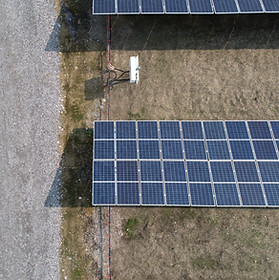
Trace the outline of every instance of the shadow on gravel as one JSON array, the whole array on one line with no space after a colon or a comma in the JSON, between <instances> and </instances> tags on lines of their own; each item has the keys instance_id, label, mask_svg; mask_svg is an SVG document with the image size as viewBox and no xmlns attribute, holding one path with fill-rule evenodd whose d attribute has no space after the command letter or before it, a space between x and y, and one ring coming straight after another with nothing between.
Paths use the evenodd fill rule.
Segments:
<instances>
[{"instance_id":1,"label":"shadow on gravel","mask_svg":"<svg viewBox=\"0 0 279 280\"><path fill-rule=\"evenodd\" d=\"M93 139L93 129L74 129L71 134L61 158L55 177L48 195L45 201L44 207L91 207L91 196L92 174L92 169L93 147L92 143Z\"/></svg>"},{"instance_id":2,"label":"shadow on gravel","mask_svg":"<svg viewBox=\"0 0 279 280\"><path fill-rule=\"evenodd\" d=\"M279 15L275 14L257 14L255 15L205 15L201 16L195 15L144 15L122 16L112 16L112 50L164 50L187 49L213 50L214 49L277 49L279 46L279 38L277 35L279 31L279 27L278 23ZM105 50L106 40L106 16L92 16L92 0L64 1L52 33L45 49L46 51L69 52L81 52Z\"/></svg>"}]
</instances>

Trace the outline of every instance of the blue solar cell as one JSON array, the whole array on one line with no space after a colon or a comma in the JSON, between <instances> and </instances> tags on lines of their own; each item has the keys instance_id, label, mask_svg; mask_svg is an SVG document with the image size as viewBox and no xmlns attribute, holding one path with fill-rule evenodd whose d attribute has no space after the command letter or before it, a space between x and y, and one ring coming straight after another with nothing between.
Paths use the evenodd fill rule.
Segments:
<instances>
[{"instance_id":1,"label":"blue solar cell","mask_svg":"<svg viewBox=\"0 0 279 280\"><path fill-rule=\"evenodd\" d=\"M135 13L139 13L139 5L138 0L117 0L117 9L119 14L123 13L125 14L129 13L130 14Z\"/></svg>"},{"instance_id":2,"label":"blue solar cell","mask_svg":"<svg viewBox=\"0 0 279 280\"><path fill-rule=\"evenodd\" d=\"M94 144L94 158L97 159L114 159L114 141L95 141Z\"/></svg>"},{"instance_id":3,"label":"blue solar cell","mask_svg":"<svg viewBox=\"0 0 279 280\"><path fill-rule=\"evenodd\" d=\"M207 162L203 162L189 161L191 162L187 162L187 167L189 179L190 182L209 182L211 181L210 178L208 164Z\"/></svg>"},{"instance_id":4,"label":"blue solar cell","mask_svg":"<svg viewBox=\"0 0 279 280\"><path fill-rule=\"evenodd\" d=\"M245 206L264 206L265 204L265 202L261 186L260 184L239 184L239 187L243 204Z\"/></svg>"},{"instance_id":5,"label":"blue solar cell","mask_svg":"<svg viewBox=\"0 0 279 280\"><path fill-rule=\"evenodd\" d=\"M246 125L244 121L226 121L226 127L229 139L249 139L249 135L248 134Z\"/></svg>"},{"instance_id":6,"label":"blue solar cell","mask_svg":"<svg viewBox=\"0 0 279 280\"><path fill-rule=\"evenodd\" d=\"M93 0L93 13L96 14L114 14L115 12L115 0Z\"/></svg>"},{"instance_id":7,"label":"blue solar cell","mask_svg":"<svg viewBox=\"0 0 279 280\"><path fill-rule=\"evenodd\" d=\"M156 121L138 121L138 135L139 139L158 139L158 126Z\"/></svg>"},{"instance_id":8,"label":"blue solar cell","mask_svg":"<svg viewBox=\"0 0 279 280\"><path fill-rule=\"evenodd\" d=\"M279 162L258 162L261 175L263 183L264 182L279 182Z\"/></svg>"},{"instance_id":9,"label":"blue solar cell","mask_svg":"<svg viewBox=\"0 0 279 280\"><path fill-rule=\"evenodd\" d=\"M118 161L117 164L117 181L138 181L138 172L137 161Z\"/></svg>"},{"instance_id":10,"label":"blue solar cell","mask_svg":"<svg viewBox=\"0 0 279 280\"><path fill-rule=\"evenodd\" d=\"M264 187L267 200L269 206L279 206L279 184L264 184Z\"/></svg>"},{"instance_id":11,"label":"blue solar cell","mask_svg":"<svg viewBox=\"0 0 279 280\"><path fill-rule=\"evenodd\" d=\"M129 205L139 204L139 184L137 183L117 183L117 190L118 204Z\"/></svg>"},{"instance_id":12,"label":"blue solar cell","mask_svg":"<svg viewBox=\"0 0 279 280\"><path fill-rule=\"evenodd\" d=\"M256 156L258 160L271 159L277 159L277 156L273 142L274 141L253 141L253 144Z\"/></svg>"},{"instance_id":13,"label":"blue solar cell","mask_svg":"<svg viewBox=\"0 0 279 280\"><path fill-rule=\"evenodd\" d=\"M123 122L119 121L117 122L116 123L116 135L117 139L136 139L136 123L133 121L129 121Z\"/></svg>"},{"instance_id":14,"label":"blue solar cell","mask_svg":"<svg viewBox=\"0 0 279 280\"><path fill-rule=\"evenodd\" d=\"M250 159L254 159L254 157L251 146L250 141L241 141L237 140L235 141L230 141L230 145L233 159L235 160L239 159L244 160Z\"/></svg>"},{"instance_id":15,"label":"blue solar cell","mask_svg":"<svg viewBox=\"0 0 279 280\"><path fill-rule=\"evenodd\" d=\"M279 141L276 141L277 148L279 151Z\"/></svg>"},{"instance_id":16,"label":"blue solar cell","mask_svg":"<svg viewBox=\"0 0 279 280\"><path fill-rule=\"evenodd\" d=\"M225 131L224 129L223 122L219 121L211 121L207 122L204 122L204 124L205 134L207 139L226 139Z\"/></svg>"},{"instance_id":17,"label":"blue solar cell","mask_svg":"<svg viewBox=\"0 0 279 280\"><path fill-rule=\"evenodd\" d=\"M100 122L95 122L94 125L94 138L97 139L114 139L114 122L112 121L104 121Z\"/></svg>"},{"instance_id":18,"label":"blue solar cell","mask_svg":"<svg viewBox=\"0 0 279 280\"><path fill-rule=\"evenodd\" d=\"M137 142L132 140L119 140L121 141L117 141L117 159L137 159Z\"/></svg>"},{"instance_id":19,"label":"blue solar cell","mask_svg":"<svg viewBox=\"0 0 279 280\"><path fill-rule=\"evenodd\" d=\"M262 0L265 7L266 12L279 12L279 1L277 0Z\"/></svg>"},{"instance_id":20,"label":"blue solar cell","mask_svg":"<svg viewBox=\"0 0 279 280\"><path fill-rule=\"evenodd\" d=\"M166 192L166 196L167 204L170 205L189 205L189 202L187 184L185 183L167 183L165 184Z\"/></svg>"},{"instance_id":21,"label":"blue solar cell","mask_svg":"<svg viewBox=\"0 0 279 280\"><path fill-rule=\"evenodd\" d=\"M212 175L214 183L215 182L235 182L233 171L232 167L231 162L221 162L217 161L219 162L210 162Z\"/></svg>"},{"instance_id":22,"label":"blue solar cell","mask_svg":"<svg viewBox=\"0 0 279 280\"><path fill-rule=\"evenodd\" d=\"M142 13L153 13L151 14L158 13L163 13L163 7L162 0L142 0Z\"/></svg>"},{"instance_id":23,"label":"blue solar cell","mask_svg":"<svg viewBox=\"0 0 279 280\"><path fill-rule=\"evenodd\" d=\"M160 126L161 138L164 139L181 139L180 129L179 124L179 122L175 121L162 121L160 122Z\"/></svg>"},{"instance_id":24,"label":"blue solar cell","mask_svg":"<svg viewBox=\"0 0 279 280\"><path fill-rule=\"evenodd\" d=\"M259 12L263 12L262 7L259 0L238 0L239 5L241 14L242 13L248 13Z\"/></svg>"},{"instance_id":25,"label":"blue solar cell","mask_svg":"<svg viewBox=\"0 0 279 280\"><path fill-rule=\"evenodd\" d=\"M257 171L256 167L255 162L252 161L248 162L239 162L235 161L234 164L238 182L259 182L258 174Z\"/></svg>"},{"instance_id":26,"label":"blue solar cell","mask_svg":"<svg viewBox=\"0 0 279 280\"><path fill-rule=\"evenodd\" d=\"M177 162L171 161L167 161L165 162L164 163L164 169L165 181L174 182L186 182L186 178L184 162L176 161Z\"/></svg>"},{"instance_id":27,"label":"blue solar cell","mask_svg":"<svg viewBox=\"0 0 279 280\"><path fill-rule=\"evenodd\" d=\"M140 162L141 170L140 168L141 174L141 181L162 181L162 171L161 162L159 161L142 161Z\"/></svg>"},{"instance_id":28,"label":"blue solar cell","mask_svg":"<svg viewBox=\"0 0 279 280\"><path fill-rule=\"evenodd\" d=\"M204 139L203 135L201 122L193 121L187 121L189 122L184 121L180 124L182 124L183 138L186 139Z\"/></svg>"},{"instance_id":29,"label":"blue solar cell","mask_svg":"<svg viewBox=\"0 0 279 280\"><path fill-rule=\"evenodd\" d=\"M143 140L144 141L139 140L139 155L140 159L159 159L160 157L159 141Z\"/></svg>"},{"instance_id":30,"label":"blue solar cell","mask_svg":"<svg viewBox=\"0 0 279 280\"><path fill-rule=\"evenodd\" d=\"M273 129L273 134L275 139L279 139L279 121L273 121L269 122L271 123L272 131ZM279 2L279 0L278 0L278 4Z\"/></svg>"},{"instance_id":31,"label":"blue solar cell","mask_svg":"<svg viewBox=\"0 0 279 280\"><path fill-rule=\"evenodd\" d=\"M217 203L217 205L222 206L239 206L240 204L237 188L236 184L214 184L215 191Z\"/></svg>"},{"instance_id":32,"label":"blue solar cell","mask_svg":"<svg viewBox=\"0 0 279 280\"><path fill-rule=\"evenodd\" d=\"M165 0L166 12L167 13L188 13L187 5L186 0Z\"/></svg>"},{"instance_id":33,"label":"blue solar cell","mask_svg":"<svg viewBox=\"0 0 279 280\"><path fill-rule=\"evenodd\" d=\"M207 144L209 156L210 160L229 159L230 159L229 149L228 148L227 141L207 141Z\"/></svg>"},{"instance_id":34,"label":"blue solar cell","mask_svg":"<svg viewBox=\"0 0 279 280\"><path fill-rule=\"evenodd\" d=\"M229 13L238 13L238 10L236 4L234 0L213 0L213 2L215 7L215 11L218 15L218 13L222 13L226 14Z\"/></svg>"},{"instance_id":35,"label":"blue solar cell","mask_svg":"<svg viewBox=\"0 0 279 280\"><path fill-rule=\"evenodd\" d=\"M93 186L93 205L104 205L115 204L115 184L113 183L94 183Z\"/></svg>"},{"instance_id":36,"label":"blue solar cell","mask_svg":"<svg viewBox=\"0 0 279 280\"><path fill-rule=\"evenodd\" d=\"M170 141L163 140L161 143L162 143L162 155L164 159L183 159L183 155L181 141L170 140Z\"/></svg>"},{"instance_id":37,"label":"blue solar cell","mask_svg":"<svg viewBox=\"0 0 279 280\"><path fill-rule=\"evenodd\" d=\"M252 140L253 139L271 139L271 136L268 124L266 121L249 121L248 124Z\"/></svg>"},{"instance_id":38,"label":"blue solar cell","mask_svg":"<svg viewBox=\"0 0 279 280\"><path fill-rule=\"evenodd\" d=\"M191 201L193 206L213 206L215 205L213 196L212 187L210 183L190 183L190 187Z\"/></svg>"},{"instance_id":39,"label":"blue solar cell","mask_svg":"<svg viewBox=\"0 0 279 280\"><path fill-rule=\"evenodd\" d=\"M163 183L143 183L141 184L142 190L142 204L145 205L163 205L164 203Z\"/></svg>"},{"instance_id":40,"label":"blue solar cell","mask_svg":"<svg viewBox=\"0 0 279 280\"><path fill-rule=\"evenodd\" d=\"M113 181L115 180L114 165L114 161L95 161L94 164L94 168L93 175L94 181Z\"/></svg>"},{"instance_id":41,"label":"blue solar cell","mask_svg":"<svg viewBox=\"0 0 279 280\"><path fill-rule=\"evenodd\" d=\"M190 12L190 13L195 14L203 14L201 13L209 14L213 13L213 12L210 0L189 0Z\"/></svg>"},{"instance_id":42,"label":"blue solar cell","mask_svg":"<svg viewBox=\"0 0 279 280\"><path fill-rule=\"evenodd\" d=\"M206 153L205 148L204 141L184 141L184 143L185 155L187 160L196 159L202 159L206 160Z\"/></svg>"}]
</instances>

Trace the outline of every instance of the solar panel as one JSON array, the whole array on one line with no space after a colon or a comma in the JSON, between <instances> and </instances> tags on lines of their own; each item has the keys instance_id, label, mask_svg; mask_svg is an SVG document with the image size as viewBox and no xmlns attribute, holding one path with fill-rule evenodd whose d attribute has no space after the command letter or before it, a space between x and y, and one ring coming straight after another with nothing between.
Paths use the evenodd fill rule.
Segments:
<instances>
[{"instance_id":1,"label":"solar panel","mask_svg":"<svg viewBox=\"0 0 279 280\"><path fill-rule=\"evenodd\" d=\"M104 15L111 14L115 14L115 0L94 0L93 3L93 14L99 14Z\"/></svg>"},{"instance_id":2,"label":"solar panel","mask_svg":"<svg viewBox=\"0 0 279 280\"><path fill-rule=\"evenodd\" d=\"M261 4L259 0L238 0L238 3L240 8L240 12L243 13L258 13L263 12L263 10Z\"/></svg>"},{"instance_id":3,"label":"solar panel","mask_svg":"<svg viewBox=\"0 0 279 280\"><path fill-rule=\"evenodd\" d=\"M119 14L138 14L139 12L139 5L138 0L117 0L117 9Z\"/></svg>"},{"instance_id":4,"label":"solar panel","mask_svg":"<svg viewBox=\"0 0 279 280\"><path fill-rule=\"evenodd\" d=\"M165 0L166 12L167 13L179 14L182 13L188 13L188 10L186 0Z\"/></svg>"},{"instance_id":5,"label":"solar panel","mask_svg":"<svg viewBox=\"0 0 279 280\"><path fill-rule=\"evenodd\" d=\"M190 12L192 14L212 14L213 12L212 5L210 0L189 0Z\"/></svg>"},{"instance_id":6,"label":"solar panel","mask_svg":"<svg viewBox=\"0 0 279 280\"><path fill-rule=\"evenodd\" d=\"M186 183L167 183L165 184L166 192L166 197L167 205L189 205L189 201L187 185Z\"/></svg>"},{"instance_id":7,"label":"solar panel","mask_svg":"<svg viewBox=\"0 0 279 280\"><path fill-rule=\"evenodd\" d=\"M212 187L210 183L190 183L190 187L191 201L193 206L213 206L215 205L213 196Z\"/></svg>"},{"instance_id":8,"label":"solar panel","mask_svg":"<svg viewBox=\"0 0 279 280\"><path fill-rule=\"evenodd\" d=\"M166 140L162 140L162 155L164 159L183 159L183 157L181 141L175 140L169 140L171 141Z\"/></svg>"},{"instance_id":9,"label":"solar panel","mask_svg":"<svg viewBox=\"0 0 279 280\"><path fill-rule=\"evenodd\" d=\"M220 206L240 206L240 202L236 184L226 184L222 183L224 184L214 184L214 186L216 197L217 205Z\"/></svg>"},{"instance_id":10,"label":"solar panel","mask_svg":"<svg viewBox=\"0 0 279 280\"><path fill-rule=\"evenodd\" d=\"M279 12L279 1L277 0L262 0L263 3L265 8L266 12Z\"/></svg>"},{"instance_id":11,"label":"solar panel","mask_svg":"<svg viewBox=\"0 0 279 280\"><path fill-rule=\"evenodd\" d=\"M261 186L260 184L239 184L239 187L243 204L245 206L265 206L266 203L265 202Z\"/></svg>"},{"instance_id":12,"label":"solar panel","mask_svg":"<svg viewBox=\"0 0 279 280\"><path fill-rule=\"evenodd\" d=\"M214 5L215 9L215 13L218 14L229 14L238 13L238 9L234 0L213 0Z\"/></svg>"},{"instance_id":13,"label":"solar panel","mask_svg":"<svg viewBox=\"0 0 279 280\"><path fill-rule=\"evenodd\" d=\"M162 0L142 0L142 13L151 14L162 13L164 12L163 7Z\"/></svg>"},{"instance_id":14,"label":"solar panel","mask_svg":"<svg viewBox=\"0 0 279 280\"><path fill-rule=\"evenodd\" d=\"M94 126L92 187L93 205L149 205L190 206L212 206L279 207L279 189L278 126L279 121L250 121L246 122L242 121L206 121L202 122L194 121L157 121L95 121Z\"/></svg>"}]
</instances>

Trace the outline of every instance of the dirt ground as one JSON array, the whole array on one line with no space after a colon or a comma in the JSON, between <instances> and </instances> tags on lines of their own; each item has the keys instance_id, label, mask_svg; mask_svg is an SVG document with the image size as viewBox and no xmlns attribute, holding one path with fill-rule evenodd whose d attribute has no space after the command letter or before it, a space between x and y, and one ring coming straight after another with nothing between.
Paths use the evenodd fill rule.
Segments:
<instances>
[{"instance_id":1,"label":"dirt ground","mask_svg":"<svg viewBox=\"0 0 279 280\"><path fill-rule=\"evenodd\" d=\"M279 58L278 15L255 16L157 16L113 17L111 64L128 71L130 55L140 55L140 81L138 85L123 84L114 86L111 93L111 119L176 119L180 120L223 119L279 119L278 70ZM112 279L248 279L279 279L279 224L279 211L275 209L227 209L140 207L112 207L111 212L111 226L112 250L111 263ZM61 54L61 85L63 89L64 109L61 118L61 148L63 152L61 163L63 221L61 227L62 242L61 249L61 279L107 279L107 208L90 208L92 149L92 120L107 118L101 79L104 68L104 50L101 46L106 21L90 17L89 22L92 28L86 29L87 41L73 42L66 27L60 34L63 42ZM103 242L100 248L100 226L102 226Z\"/></svg>"}]
</instances>

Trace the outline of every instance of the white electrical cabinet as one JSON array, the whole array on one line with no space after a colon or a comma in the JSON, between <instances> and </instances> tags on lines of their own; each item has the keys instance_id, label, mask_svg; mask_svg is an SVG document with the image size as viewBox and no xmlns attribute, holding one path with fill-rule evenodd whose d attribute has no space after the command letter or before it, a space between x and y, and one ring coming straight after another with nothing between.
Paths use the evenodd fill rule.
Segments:
<instances>
[{"instance_id":1,"label":"white electrical cabinet","mask_svg":"<svg viewBox=\"0 0 279 280\"><path fill-rule=\"evenodd\" d=\"M139 73L140 69L139 64L139 56L131 56L130 59L129 63L130 67L130 83L134 83L138 84L139 82Z\"/></svg>"}]
</instances>

